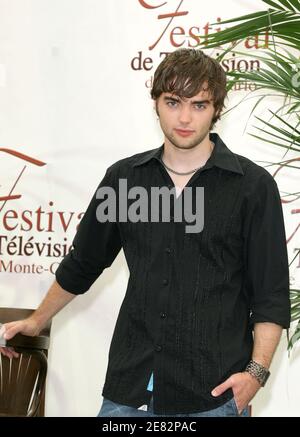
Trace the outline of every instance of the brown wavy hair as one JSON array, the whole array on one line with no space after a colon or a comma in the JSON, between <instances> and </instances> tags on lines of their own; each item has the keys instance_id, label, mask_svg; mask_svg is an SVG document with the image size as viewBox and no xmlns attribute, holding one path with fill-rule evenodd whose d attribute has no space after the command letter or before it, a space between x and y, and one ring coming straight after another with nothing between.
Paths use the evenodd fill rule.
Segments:
<instances>
[{"instance_id":1,"label":"brown wavy hair","mask_svg":"<svg viewBox=\"0 0 300 437\"><path fill-rule=\"evenodd\" d=\"M220 117L221 112L224 107L224 101L227 95L226 84L226 75L220 64L214 59L205 54L200 49L192 49L182 48L175 51L166 56L157 68L154 75L153 84L151 91L151 96L153 100L157 100L162 93L167 92L174 94L181 98L190 98L196 95L202 90L210 92L215 110L215 114L212 120L211 129Z\"/></svg>"}]
</instances>

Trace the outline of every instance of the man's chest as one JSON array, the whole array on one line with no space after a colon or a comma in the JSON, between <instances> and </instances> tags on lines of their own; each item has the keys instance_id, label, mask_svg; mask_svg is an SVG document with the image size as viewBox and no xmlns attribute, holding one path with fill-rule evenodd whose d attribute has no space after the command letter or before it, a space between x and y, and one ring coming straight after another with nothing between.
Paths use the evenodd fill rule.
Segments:
<instances>
[{"instance_id":1,"label":"man's chest","mask_svg":"<svg viewBox=\"0 0 300 437\"><path fill-rule=\"evenodd\" d=\"M187 186L187 185L190 180L192 176L193 175L177 175L172 173L168 171L168 173L174 185L177 189L178 196L181 193L185 186Z\"/></svg>"},{"instance_id":2,"label":"man's chest","mask_svg":"<svg viewBox=\"0 0 300 437\"><path fill-rule=\"evenodd\" d=\"M242 207L243 189L240 176L220 169L212 169L201 172L197 175L178 176L170 174L164 168L162 172L155 172L130 181L128 186L130 194L127 201L128 209L128 221L120 224L123 237L135 240L138 234L145 236L150 232L158 238L160 233L164 234L170 232L168 226L175 227L177 234L186 233L199 234L196 239L203 241L211 238L223 240L226 236L229 228L235 233L240 233L242 217ZM202 220L204 226L199 226ZM176 194L175 187L179 188ZM189 225L189 232L186 231Z\"/></svg>"}]
</instances>

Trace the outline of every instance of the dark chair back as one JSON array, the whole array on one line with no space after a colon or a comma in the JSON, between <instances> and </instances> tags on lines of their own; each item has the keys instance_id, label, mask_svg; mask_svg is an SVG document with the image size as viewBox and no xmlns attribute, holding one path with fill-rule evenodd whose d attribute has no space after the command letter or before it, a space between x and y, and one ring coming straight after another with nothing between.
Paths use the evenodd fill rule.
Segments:
<instances>
[{"instance_id":1,"label":"dark chair back","mask_svg":"<svg viewBox=\"0 0 300 437\"><path fill-rule=\"evenodd\" d=\"M49 347L51 323L51 321L41 332L39 336L31 337L18 334L6 343L6 346L14 348L19 354L19 358L10 359L0 354L0 416L44 416L45 392L45 386L47 371L47 352ZM30 309L0 308L0 323L4 323L27 318L34 310Z\"/></svg>"}]
</instances>

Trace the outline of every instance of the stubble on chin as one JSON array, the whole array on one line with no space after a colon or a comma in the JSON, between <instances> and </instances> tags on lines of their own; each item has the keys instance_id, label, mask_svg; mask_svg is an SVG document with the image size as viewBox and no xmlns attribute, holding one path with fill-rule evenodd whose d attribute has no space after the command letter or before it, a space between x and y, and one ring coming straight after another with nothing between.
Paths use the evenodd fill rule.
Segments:
<instances>
[{"instance_id":1,"label":"stubble on chin","mask_svg":"<svg viewBox=\"0 0 300 437\"><path fill-rule=\"evenodd\" d=\"M209 130L207 133L195 139L185 143L183 142L179 142L179 140L172 135L166 135L167 138L171 144L175 147L179 149L186 150L192 149L198 146L206 137L209 132Z\"/></svg>"}]
</instances>

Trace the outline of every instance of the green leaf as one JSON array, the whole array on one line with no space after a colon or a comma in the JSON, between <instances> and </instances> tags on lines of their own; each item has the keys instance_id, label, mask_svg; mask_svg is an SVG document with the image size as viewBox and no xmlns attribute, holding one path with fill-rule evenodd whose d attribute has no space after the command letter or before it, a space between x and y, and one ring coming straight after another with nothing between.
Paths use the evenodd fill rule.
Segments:
<instances>
[{"instance_id":1,"label":"green leaf","mask_svg":"<svg viewBox=\"0 0 300 437\"><path fill-rule=\"evenodd\" d=\"M277 135L276 134L265 130L265 129L257 127L258 126L252 126L259 131L263 132L265 134L272 136L273 138L277 138L282 141L288 142L289 144L291 143L290 139L283 137L281 137ZM268 125L271 126L272 129L272 125Z\"/></svg>"},{"instance_id":2,"label":"green leaf","mask_svg":"<svg viewBox=\"0 0 300 437\"><path fill-rule=\"evenodd\" d=\"M294 149L296 148L286 146L276 142L258 136L250 133L249 135L250 135L255 138L268 143L269 144L273 144L286 149L290 150L294 150L299 152L299 149Z\"/></svg>"},{"instance_id":3,"label":"green leaf","mask_svg":"<svg viewBox=\"0 0 300 437\"><path fill-rule=\"evenodd\" d=\"M295 166L288 164L283 163L286 161L281 161L283 162L269 163L270 164L263 166L266 168L271 167L276 165L277 166L285 167L289 168L293 168L299 170L300 170L300 167ZM268 161L263 161L257 160L254 162L261 163L265 163ZM285 196L281 196L284 197L290 196L293 194L288 194ZM300 199L300 196L298 196L299 197Z\"/></svg>"},{"instance_id":4,"label":"green leaf","mask_svg":"<svg viewBox=\"0 0 300 437\"><path fill-rule=\"evenodd\" d=\"M273 9L277 9L284 10L284 8L274 1L270 0L261 0L265 3L273 7L275 8Z\"/></svg>"},{"instance_id":5,"label":"green leaf","mask_svg":"<svg viewBox=\"0 0 300 437\"><path fill-rule=\"evenodd\" d=\"M300 248L298 251L291 262L290 261L289 268L297 258L300 253Z\"/></svg>"},{"instance_id":6,"label":"green leaf","mask_svg":"<svg viewBox=\"0 0 300 437\"><path fill-rule=\"evenodd\" d=\"M295 147L299 147L300 149L300 145L298 142L298 137L297 137L292 133L285 130L265 121L260 118L256 116L255 118L257 119L265 125L266 125L275 131L280 133L284 137L279 137L274 133L270 133L272 136L287 142L291 145L295 145ZM266 133L265 128L262 129L256 126L254 126L254 128Z\"/></svg>"},{"instance_id":7,"label":"green leaf","mask_svg":"<svg viewBox=\"0 0 300 437\"><path fill-rule=\"evenodd\" d=\"M297 327L294 332L288 344L288 349L292 349L292 348L297 341L299 340L300 336L300 327L298 324Z\"/></svg>"},{"instance_id":8,"label":"green leaf","mask_svg":"<svg viewBox=\"0 0 300 437\"><path fill-rule=\"evenodd\" d=\"M282 118L280 117L275 113L271 110L269 111L278 119L287 126L291 129L293 130L291 131L297 132L300 136L300 131L298 130L293 126L288 123Z\"/></svg>"},{"instance_id":9,"label":"green leaf","mask_svg":"<svg viewBox=\"0 0 300 437\"><path fill-rule=\"evenodd\" d=\"M289 3L287 0L278 0L280 3L288 9L294 12L295 12L295 10L291 5L292 2Z\"/></svg>"},{"instance_id":10,"label":"green leaf","mask_svg":"<svg viewBox=\"0 0 300 437\"><path fill-rule=\"evenodd\" d=\"M299 13L300 11L300 5L299 0L289 0L289 1L294 7Z\"/></svg>"},{"instance_id":11,"label":"green leaf","mask_svg":"<svg viewBox=\"0 0 300 437\"><path fill-rule=\"evenodd\" d=\"M251 36L264 33L272 26L273 33L277 38L281 38L286 45L293 47L299 47L299 41L297 23L299 23L299 14L295 13L290 10L284 10L282 7L277 10L273 10L261 11L261 13L256 13L256 15L250 14L242 16L216 24L225 24L229 23L240 22L239 24L219 32L212 33L208 36L200 35L200 38L204 38L204 42L200 41L199 45L205 45L205 48L209 48L218 46L229 43L233 41L243 40ZM287 23L294 23L291 28L284 25Z\"/></svg>"},{"instance_id":12,"label":"green leaf","mask_svg":"<svg viewBox=\"0 0 300 437\"><path fill-rule=\"evenodd\" d=\"M300 101L298 102L297 102L290 107L287 113L292 113L296 111L299 106L300 108Z\"/></svg>"},{"instance_id":13,"label":"green leaf","mask_svg":"<svg viewBox=\"0 0 300 437\"><path fill-rule=\"evenodd\" d=\"M250 20L260 18L268 15L268 11L261 11L257 12L245 15L231 19L226 20L219 22L211 23L211 25L215 25L226 24L232 23L245 20Z\"/></svg>"},{"instance_id":14,"label":"green leaf","mask_svg":"<svg viewBox=\"0 0 300 437\"><path fill-rule=\"evenodd\" d=\"M266 96L264 95L262 95L256 102L251 111L247 120L243 133L245 133L245 132L247 128L248 123L252 115L257 107Z\"/></svg>"}]
</instances>

